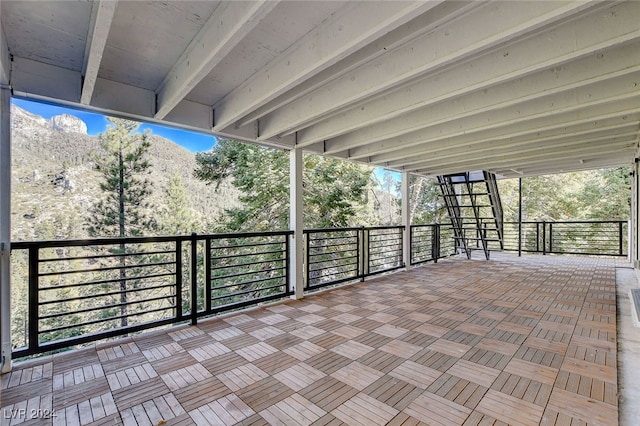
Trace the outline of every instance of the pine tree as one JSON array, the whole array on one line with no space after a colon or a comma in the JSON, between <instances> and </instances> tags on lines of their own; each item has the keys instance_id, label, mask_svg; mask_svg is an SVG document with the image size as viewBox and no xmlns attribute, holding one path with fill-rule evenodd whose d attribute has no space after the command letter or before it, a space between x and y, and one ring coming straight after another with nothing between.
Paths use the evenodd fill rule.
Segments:
<instances>
[{"instance_id":1,"label":"pine tree","mask_svg":"<svg viewBox=\"0 0 640 426\"><path fill-rule=\"evenodd\" d=\"M226 209L222 230L270 231L288 228L289 202L289 154L285 151L255 146L232 140L220 140L213 150L196 156L198 167L194 173L197 178L218 185L223 181L230 178L234 186L241 192L242 207ZM363 225L357 216L361 211L357 208L368 204L367 196L372 187L372 168L354 163L310 154L306 154L303 161L304 167L303 175L304 225L309 228L343 227L356 224Z\"/></svg>"},{"instance_id":2,"label":"pine tree","mask_svg":"<svg viewBox=\"0 0 640 426\"><path fill-rule=\"evenodd\" d=\"M100 184L104 197L90 212L88 232L91 236L116 237L139 236L153 227L153 222L145 216L149 206L146 200L151 193L151 182L143 176L149 173L151 165L147 158L150 145L145 134L134 133L140 123L124 119L108 118L112 125L100 136L102 153L94 158L96 170L102 174L104 180ZM121 327L127 326L127 289L126 256L119 256L120 266L119 270ZM126 244L120 243L119 255L126 253Z\"/></svg>"},{"instance_id":3,"label":"pine tree","mask_svg":"<svg viewBox=\"0 0 640 426\"><path fill-rule=\"evenodd\" d=\"M162 234L171 235L185 235L194 232L199 232L201 225L198 215L191 207L188 194L185 188L181 177L175 172L170 178L166 188L164 190L164 198L165 204L160 212L158 222L158 229Z\"/></svg>"}]
</instances>

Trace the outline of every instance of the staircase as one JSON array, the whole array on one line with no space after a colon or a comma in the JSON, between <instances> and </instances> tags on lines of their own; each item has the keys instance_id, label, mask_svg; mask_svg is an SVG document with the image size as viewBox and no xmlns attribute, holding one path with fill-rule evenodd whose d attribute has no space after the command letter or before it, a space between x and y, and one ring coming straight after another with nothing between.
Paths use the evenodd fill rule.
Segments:
<instances>
[{"instance_id":1,"label":"staircase","mask_svg":"<svg viewBox=\"0 0 640 426\"><path fill-rule=\"evenodd\" d=\"M465 252L469 260L473 250L483 250L486 260L489 260L491 250L503 250L503 215L501 202L497 186L495 174L484 171L475 171L439 176L438 180L444 202L450 218L457 248Z\"/></svg>"}]
</instances>

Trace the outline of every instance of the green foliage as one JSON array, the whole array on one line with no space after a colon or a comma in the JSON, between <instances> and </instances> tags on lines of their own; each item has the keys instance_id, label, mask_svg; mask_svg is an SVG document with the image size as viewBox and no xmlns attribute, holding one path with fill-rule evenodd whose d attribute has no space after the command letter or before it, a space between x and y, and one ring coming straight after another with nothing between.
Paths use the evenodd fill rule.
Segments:
<instances>
[{"instance_id":1,"label":"green foliage","mask_svg":"<svg viewBox=\"0 0 640 426\"><path fill-rule=\"evenodd\" d=\"M523 221L555 221L578 220L627 220L630 212L630 192L629 169L624 167L621 168L606 169L533 177L526 177L522 179ZM518 179L498 180L499 189L502 200L505 221L518 221Z\"/></svg>"},{"instance_id":2,"label":"green foliage","mask_svg":"<svg viewBox=\"0 0 640 426\"><path fill-rule=\"evenodd\" d=\"M287 229L289 209L289 154L285 151L260 147L231 140L220 140L213 150L196 156L198 167L195 171L195 176L217 186L226 179L231 177L233 185L242 193L239 197L242 206L226 209L221 230L249 230L253 231ZM309 154L304 156L303 189L305 227L342 227L356 224L358 211L369 202L367 196L372 186L371 176L372 168L361 165Z\"/></svg>"},{"instance_id":3,"label":"green foliage","mask_svg":"<svg viewBox=\"0 0 640 426\"><path fill-rule=\"evenodd\" d=\"M146 200L151 194L151 181L142 177L149 173L151 165L146 156L150 148L146 133L142 135L133 133L140 124L129 120L113 118L108 118L112 124L101 137L102 154L95 157L95 169L102 174L103 181L99 184L104 196L91 210L89 220L90 225L88 231L91 236L137 236L142 235L153 226L153 221L145 217L149 206Z\"/></svg>"},{"instance_id":4,"label":"green foliage","mask_svg":"<svg viewBox=\"0 0 640 426\"><path fill-rule=\"evenodd\" d=\"M181 177L175 172L170 178L168 183L164 191L164 203L158 215L158 229L162 234L169 235L183 235L198 231L201 227L201 223L189 200L189 195L185 188Z\"/></svg>"}]
</instances>

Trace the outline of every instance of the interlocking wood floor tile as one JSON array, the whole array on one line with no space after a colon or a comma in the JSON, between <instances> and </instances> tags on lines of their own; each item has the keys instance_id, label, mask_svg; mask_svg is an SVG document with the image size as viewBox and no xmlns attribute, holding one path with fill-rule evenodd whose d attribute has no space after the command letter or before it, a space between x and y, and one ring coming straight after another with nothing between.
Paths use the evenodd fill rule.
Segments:
<instances>
[{"instance_id":1,"label":"interlocking wood floor tile","mask_svg":"<svg viewBox=\"0 0 640 426\"><path fill-rule=\"evenodd\" d=\"M126 424L214 424L265 425L270 421L291 424L341 425L366 424L471 424L475 425L538 424L617 424L617 388L615 260L540 256L516 257L496 254L490 263L451 259L429 265L269 306L201 321L197 327L185 326L140 335L17 365L13 372L0 378L1 411L38 407L57 410L61 423ZM35 419L23 424L38 424Z\"/></svg>"},{"instance_id":2,"label":"interlocking wood floor tile","mask_svg":"<svg viewBox=\"0 0 640 426\"><path fill-rule=\"evenodd\" d=\"M365 394L360 393L345 402L330 413L336 417L348 424L356 426L357 425L367 426L372 425L385 425L394 417L398 414L399 411Z\"/></svg>"},{"instance_id":3,"label":"interlocking wood floor tile","mask_svg":"<svg viewBox=\"0 0 640 426\"><path fill-rule=\"evenodd\" d=\"M536 405L494 390L489 390L477 406L476 410L482 413L493 417L509 424L528 425L533 426L538 425L543 414L543 408Z\"/></svg>"},{"instance_id":4,"label":"interlocking wood floor tile","mask_svg":"<svg viewBox=\"0 0 640 426\"><path fill-rule=\"evenodd\" d=\"M425 392L414 400L403 412L427 424L432 425L461 424L465 421L471 412L471 410L437 395L427 392Z\"/></svg>"},{"instance_id":5,"label":"interlocking wood floor tile","mask_svg":"<svg viewBox=\"0 0 640 426\"><path fill-rule=\"evenodd\" d=\"M547 406L548 411L566 415L571 419L576 419L579 421L603 425L617 425L618 416L616 406L604 403L599 401L557 388L554 388Z\"/></svg>"},{"instance_id":6,"label":"interlocking wood floor tile","mask_svg":"<svg viewBox=\"0 0 640 426\"><path fill-rule=\"evenodd\" d=\"M336 408L357 394L359 391L331 376L326 376L317 382L312 386L308 387L299 392L300 394L320 407L329 412Z\"/></svg>"}]
</instances>

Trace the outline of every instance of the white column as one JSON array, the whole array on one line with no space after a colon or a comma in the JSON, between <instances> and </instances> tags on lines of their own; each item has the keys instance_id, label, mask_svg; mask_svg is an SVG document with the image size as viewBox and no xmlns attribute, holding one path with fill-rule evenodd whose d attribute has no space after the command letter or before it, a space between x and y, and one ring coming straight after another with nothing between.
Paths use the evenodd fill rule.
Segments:
<instances>
[{"instance_id":1,"label":"white column","mask_svg":"<svg viewBox=\"0 0 640 426\"><path fill-rule=\"evenodd\" d=\"M633 266L640 269L640 264L639 260L640 256L640 229L639 225L640 199L640 178L639 174L640 170L639 163L634 160L631 169L632 173L631 180L631 206L629 230L630 239L628 243L628 247L630 260Z\"/></svg>"},{"instance_id":2,"label":"white column","mask_svg":"<svg viewBox=\"0 0 640 426\"><path fill-rule=\"evenodd\" d=\"M290 229L295 232L291 240L290 279L290 286L294 293L293 298L298 299L303 298L304 284L303 280L304 273L303 214L303 181L302 148L295 148L290 151L290 215L289 217Z\"/></svg>"},{"instance_id":3,"label":"white column","mask_svg":"<svg viewBox=\"0 0 640 426\"><path fill-rule=\"evenodd\" d=\"M0 364L2 373L9 372L12 366L11 352L12 348L11 339L11 296L10 273L10 250L11 228L10 222L11 212L11 146L10 115L10 103L11 95L9 87L3 84L0 88L0 343L1 353Z\"/></svg>"},{"instance_id":4,"label":"white column","mask_svg":"<svg viewBox=\"0 0 640 426\"><path fill-rule=\"evenodd\" d=\"M402 176L401 189L402 206L401 215L402 225L405 226L403 241L403 262L406 268L410 267L410 227L411 223L410 210L410 176L408 172L403 172Z\"/></svg>"}]
</instances>

